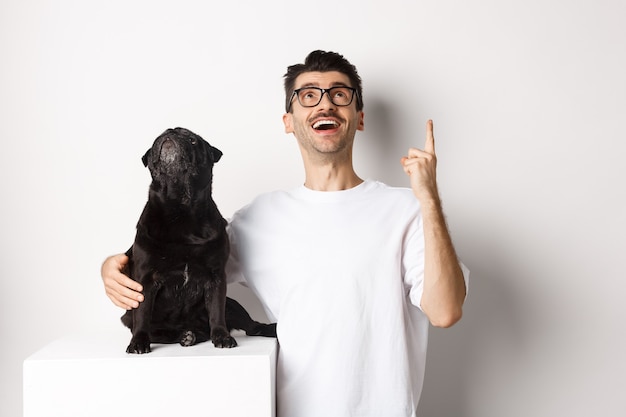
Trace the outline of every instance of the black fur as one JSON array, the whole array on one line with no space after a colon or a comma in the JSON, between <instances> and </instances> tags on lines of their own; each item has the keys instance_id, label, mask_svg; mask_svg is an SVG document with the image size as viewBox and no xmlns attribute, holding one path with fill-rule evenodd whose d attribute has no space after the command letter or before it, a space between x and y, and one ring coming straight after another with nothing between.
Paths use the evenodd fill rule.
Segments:
<instances>
[{"instance_id":1,"label":"black fur","mask_svg":"<svg viewBox=\"0 0 626 417\"><path fill-rule=\"evenodd\" d=\"M148 199L138 223L135 241L127 253L130 259L125 271L129 276L142 284L144 299L138 308L125 312L121 321L131 329L132 337L127 353L149 353L151 343L179 343L184 346L190 346L210 339L216 347L225 348L235 347L237 343L230 333L231 328L245 330L247 335L276 337L276 325L259 323L253 320L242 306L234 300L226 297L226 285L225 267L229 254L229 244L225 222L212 198L212 167L222 157L222 152L189 130L182 128L169 129L159 136L141 160L149 168L152 178Z\"/></svg>"}]
</instances>

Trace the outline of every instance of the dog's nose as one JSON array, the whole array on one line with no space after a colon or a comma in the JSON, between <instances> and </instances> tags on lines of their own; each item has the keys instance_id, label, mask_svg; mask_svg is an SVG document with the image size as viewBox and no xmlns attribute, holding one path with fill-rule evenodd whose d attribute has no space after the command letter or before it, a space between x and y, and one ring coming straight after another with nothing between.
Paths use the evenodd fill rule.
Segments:
<instances>
[{"instance_id":1,"label":"dog's nose","mask_svg":"<svg viewBox=\"0 0 626 417\"><path fill-rule=\"evenodd\" d=\"M175 146L174 142L171 138L167 138L163 141L162 146L162 150L168 150L174 147Z\"/></svg>"}]
</instances>

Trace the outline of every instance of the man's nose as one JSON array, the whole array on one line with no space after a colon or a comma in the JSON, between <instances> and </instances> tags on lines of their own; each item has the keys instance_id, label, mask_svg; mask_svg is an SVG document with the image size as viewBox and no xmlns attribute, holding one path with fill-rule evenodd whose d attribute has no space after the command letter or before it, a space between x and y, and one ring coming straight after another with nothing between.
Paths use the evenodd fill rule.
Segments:
<instances>
[{"instance_id":1,"label":"man's nose","mask_svg":"<svg viewBox=\"0 0 626 417\"><path fill-rule=\"evenodd\" d=\"M325 108L335 108L336 106L332 101L330 94L330 91L324 91L324 92L321 99L319 104L317 105Z\"/></svg>"}]
</instances>

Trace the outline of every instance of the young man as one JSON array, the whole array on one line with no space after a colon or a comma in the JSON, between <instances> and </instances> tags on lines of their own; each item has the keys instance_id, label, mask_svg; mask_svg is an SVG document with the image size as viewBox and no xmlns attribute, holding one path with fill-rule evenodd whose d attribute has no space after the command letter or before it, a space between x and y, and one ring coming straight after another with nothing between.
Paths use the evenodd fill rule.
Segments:
<instances>
[{"instance_id":1,"label":"young man","mask_svg":"<svg viewBox=\"0 0 626 417\"><path fill-rule=\"evenodd\" d=\"M303 63L290 66L285 76L286 112L283 118L286 133L292 133L298 141L305 169L305 183L298 188L261 195L234 215L229 226L232 253L228 268L229 280L246 282L259 298L271 319L277 321L280 347L277 374L277 409L279 417L360 416L414 416L422 389L429 322L436 326L449 327L461 318L468 272L459 262L446 226L437 189L433 123L427 122L425 150L412 149L401 160L401 166L410 178L411 188L393 188L375 181L361 179L353 169L352 152L356 131L364 128L361 80L354 66L337 53L314 50ZM120 273L126 257L117 254L103 263L102 276L108 296L120 307L135 308L142 299L139 285Z\"/></svg>"}]
</instances>

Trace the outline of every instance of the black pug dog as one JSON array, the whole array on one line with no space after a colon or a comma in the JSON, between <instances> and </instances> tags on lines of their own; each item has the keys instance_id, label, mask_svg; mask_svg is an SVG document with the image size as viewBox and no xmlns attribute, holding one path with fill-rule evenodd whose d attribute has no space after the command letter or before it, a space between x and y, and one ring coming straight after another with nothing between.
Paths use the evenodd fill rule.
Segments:
<instances>
[{"instance_id":1,"label":"black pug dog","mask_svg":"<svg viewBox=\"0 0 626 417\"><path fill-rule=\"evenodd\" d=\"M236 347L237 342L230 334L231 329L245 330L246 334L270 337L276 337L276 325L255 322L238 302L226 296L226 282L225 267L229 254L229 243L225 221L212 198L212 167L222 157L222 152L189 130L181 128L167 130L157 138L142 159L152 176L148 200L138 222L134 244L127 252L129 261L124 272L143 285L144 300L138 308L126 312L122 317L122 323L131 329L132 338L126 352L139 354L151 352L150 343L179 343L185 347L211 339L215 347L224 348Z\"/></svg>"}]
</instances>

